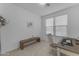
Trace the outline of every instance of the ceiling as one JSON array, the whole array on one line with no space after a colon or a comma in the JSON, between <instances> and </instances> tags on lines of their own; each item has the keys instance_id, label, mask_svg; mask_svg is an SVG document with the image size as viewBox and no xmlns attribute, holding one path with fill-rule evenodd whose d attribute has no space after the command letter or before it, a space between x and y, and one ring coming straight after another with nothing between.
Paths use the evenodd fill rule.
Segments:
<instances>
[{"instance_id":1,"label":"ceiling","mask_svg":"<svg viewBox=\"0 0 79 59\"><path fill-rule=\"evenodd\" d=\"M35 3L14 3L14 5L21 7L29 11L37 14L42 16L45 15L52 13L65 8L69 8L68 7L76 5L78 3L50 3L50 6L45 7L47 6L40 6L39 4Z\"/></svg>"}]
</instances>

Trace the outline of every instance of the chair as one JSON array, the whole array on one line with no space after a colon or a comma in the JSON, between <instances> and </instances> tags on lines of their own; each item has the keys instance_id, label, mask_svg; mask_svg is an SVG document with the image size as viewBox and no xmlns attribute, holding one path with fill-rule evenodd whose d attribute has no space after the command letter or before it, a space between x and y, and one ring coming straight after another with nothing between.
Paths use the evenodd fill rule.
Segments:
<instances>
[{"instance_id":1,"label":"chair","mask_svg":"<svg viewBox=\"0 0 79 59\"><path fill-rule=\"evenodd\" d=\"M52 44L53 42L53 38L52 34L49 34L47 35L49 44Z\"/></svg>"},{"instance_id":2,"label":"chair","mask_svg":"<svg viewBox=\"0 0 79 59\"><path fill-rule=\"evenodd\" d=\"M56 47L50 47L51 44L56 44L53 42L53 38L52 34L49 34L47 35L48 39L49 43L48 41L49 45L49 51L50 49L49 54L54 55L56 56L57 54L56 55L57 51L56 53Z\"/></svg>"}]
</instances>

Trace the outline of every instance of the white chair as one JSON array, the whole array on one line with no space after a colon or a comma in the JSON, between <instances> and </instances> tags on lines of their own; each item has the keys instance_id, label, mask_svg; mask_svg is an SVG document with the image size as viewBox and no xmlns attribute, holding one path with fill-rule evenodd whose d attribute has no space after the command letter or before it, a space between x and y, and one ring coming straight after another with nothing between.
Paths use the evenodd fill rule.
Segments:
<instances>
[{"instance_id":1,"label":"white chair","mask_svg":"<svg viewBox=\"0 0 79 59\"><path fill-rule=\"evenodd\" d=\"M49 44L52 44L53 42L53 38L52 34L49 34L47 35Z\"/></svg>"},{"instance_id":2,"label":"white chair","mask_svg":"<svg viewBox=\"0 0 79 59\"><path fill-rule=\"evenodd\" d=\"M50 47L51 44L55 42L53 42L53 38L52 34L48 34L47 37L48 37L49 45L49 54L56 56L57 55L56 52L56 47Z\"/></svg>"}]
</instances>

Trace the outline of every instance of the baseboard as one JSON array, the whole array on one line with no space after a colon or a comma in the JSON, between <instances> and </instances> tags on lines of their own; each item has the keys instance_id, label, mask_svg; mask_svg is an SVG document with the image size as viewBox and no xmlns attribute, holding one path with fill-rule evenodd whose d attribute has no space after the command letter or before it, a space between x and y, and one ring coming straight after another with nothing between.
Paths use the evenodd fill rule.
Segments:
<instances>
[{"instance_id":1,"label":"baseboard","mask_svg":"<svg viewBox=\"0 0 79 59\"><path fill-rule=\"evenodd\" d=\"M10 53L8 52L14 51L20 48L15 48L13 49L5 52L1 52L0 56L1 55L2 56L8 54Z\"/></svg>"}]
</instances>

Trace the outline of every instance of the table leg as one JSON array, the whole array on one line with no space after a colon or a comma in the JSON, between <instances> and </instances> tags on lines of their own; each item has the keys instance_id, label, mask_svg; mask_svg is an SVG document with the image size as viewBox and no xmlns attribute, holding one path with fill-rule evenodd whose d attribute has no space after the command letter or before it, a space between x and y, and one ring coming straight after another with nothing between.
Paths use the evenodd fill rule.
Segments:
<instances>
[{"instance_id":1,"label":"table leg","mask_svg":"<svg viewBox=\"0 0 79 59\"><path fill-rule=\"evenodd\" d=\"M57 56L60 56L60 48L57 48Z\"/></svg>"}]
</instances>

